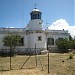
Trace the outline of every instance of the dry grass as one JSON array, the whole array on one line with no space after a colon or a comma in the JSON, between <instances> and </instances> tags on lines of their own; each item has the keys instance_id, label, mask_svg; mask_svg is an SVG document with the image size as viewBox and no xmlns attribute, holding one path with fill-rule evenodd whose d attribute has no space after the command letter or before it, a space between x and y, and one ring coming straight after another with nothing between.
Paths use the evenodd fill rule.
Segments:
<instances>
[{"instance_id":1,"label":"dry grass","mask_svg":"<svg viewBox=\"0 0 75 75\"><path fill-rule=\"evenodd\" d=\"M36 68L35 60L35 56L31 56L27 62L23 67L24 68L20 69L21 67L28 57L29 56L18 56L12 57L12 69L10 72L9 69L10 69L9 64L10 66L9 61L9 57L0 57L0 70L4 70L2 71L0 71L0 75L47 75L47 71L48 73L47 68L47 55L40 55L38 56L37 57L37 66ZM69 54L64 54L50 53L50 74L48 75L75 75L75 56L74 54L74 59L71 59L67 60L67 59L69 56ZM42 66L41 64L42 62Z\"/></svg>"}]
</instances>

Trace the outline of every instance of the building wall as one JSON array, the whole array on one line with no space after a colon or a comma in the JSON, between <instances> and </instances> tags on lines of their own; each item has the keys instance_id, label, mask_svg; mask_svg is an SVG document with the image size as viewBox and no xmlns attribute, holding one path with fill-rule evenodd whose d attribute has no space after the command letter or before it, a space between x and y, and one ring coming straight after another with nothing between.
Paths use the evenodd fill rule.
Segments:
<instances>
[{"instance_id":1,"label":"building wall","mask_svg":"<svg viewBox=\"0 0 75 75\"><path fill-rule=\"evenodd\" d=\"M48 30L47 32L46 30L47 36L47 38L53 38L54 40L54 45L48 45L48 47L53 49L57 49L56 43L55 43L58 38L65 38L69 39L69 35L68 31L58 30Z\"/></svg>"},{"instance_id":2,"label":"building wall","mask_svg":"<svg viewBox=\"0 0 75 75\"><path fill-rule=\"evenodd\" d=\"M4 48L3 47L3 39L6 34L1 34L0 32L0 49Z\"/></svg>"},{"instance_id":3,"label":"building wall","mask_svg":"<svg viewBox=\"0 0 75 75\"><path fill-rule=\"evenodd\" d=\"M30 21L27 26L26 29L27 30L42 30L42 20L38 19L34 19L36 20L30 20Z\"/></svg>"},{"instance_id":4,"label":"building wall","mask_svg":"<svg viewBox=\"0 0 75 75\"><path fill-rule=\"evenodd\" d=\"M35 32L31 34L28 34L28 47L31 48L35 48L35 44L36 44L36 48L46 48L46 37L44 33L37 33ZM41 36L42 40L43 41L38 41L38 36Z\"/></svg>"},{"instance_id":5,"label":"building wall","mask_svg":"<svg viewBox=\"0 0 75 75\"><path fill-rule=\"evenodd\" d=\"M47 31L43 30L39 31L41 30L29 30L27 33L27 30L21 29L21 31L18 27L18 29L10 29L10 31L9 31L11 34L15 34L19 35L24 38L24 45L22 46L18 46L15 48L25 51L25 48L35 48L35 44L36 44L36 48L42 48L46 49L47 47L47 38L54 38L54 45L49 45L50 48L51 46L52 50L54 48L55 49L56 48L56 44L55 43L56 39L61 38L65 38L69 39L69 35L67 31L62 31L64 30L59 31L55 30L45 30ZM4 31L0 31L0 49L9 49L9 47L7 47L3 46L3 42L2 41L4 37L4 36L8 35L8 32L7 33L8 29L6 28L4 33ZM38 36L41 36L42 40L40 41L38 41ZM1 28L1 30L2 30L2 29Z\"/></svg>"},{"instance_id":6,"label":"building wall","mask_svg":"<svg viewBox=\"0 0 75 75\"><path fill-rule=\"evenodd\" d=\"M28 45L26 45L27 43L25 45L25 40L27 42L27 40L25 32L23 28L22 29L20 28L0 28L0 49L9 49L9 47L5 46L4 47L3 41L2 41L5 36L10 34L14 34L19 35L24 38L24 45L22 46L20 46L20 48L24 48ZM18 46L17 48L19 48Z\"/></svg>"}]
</instances>

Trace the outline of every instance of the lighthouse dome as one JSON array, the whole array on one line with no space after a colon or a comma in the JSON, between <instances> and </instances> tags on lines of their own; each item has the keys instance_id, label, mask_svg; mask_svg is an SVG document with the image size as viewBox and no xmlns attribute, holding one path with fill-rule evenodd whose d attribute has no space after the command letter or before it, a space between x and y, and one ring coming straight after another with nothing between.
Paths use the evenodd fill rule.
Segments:
<instances>
[{"instance_id":1,"label":"lighthouse dome","mask_svg":"<svg viewBox=\"0 0 75 75\"><path fill-rule=\"evenodd\" d=\"M34 12L35 11L40 12L40 10L36 8L31 11Z\"/></svg>"},{"instance_id":2,"label":"lighthouse dome","mask_svg":"<svg viewBox=\"0 0 75 75\"><path fill-rule=\"evenodd\" d=\"M30 16L31 14L31 20L37 19L41 19L41 16L42 12L36 8L35 8L31 11Z\"/></svg>"}]
</instances>

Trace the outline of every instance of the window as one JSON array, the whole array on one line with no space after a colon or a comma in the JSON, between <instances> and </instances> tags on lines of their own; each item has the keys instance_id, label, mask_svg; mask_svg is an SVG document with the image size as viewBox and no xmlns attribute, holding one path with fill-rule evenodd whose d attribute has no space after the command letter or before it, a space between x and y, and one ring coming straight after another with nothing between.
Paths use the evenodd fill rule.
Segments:
<instances>
[{"instance_id":1,"label":"window","mask_svg":"<svg viewBox=\"0 0 75 75\"><path fill-rule=\"evenodd\" d=\"M48 45L54 45L54 38L48 38L47 41Z\"/></svg>"},{"instance_id":2,"label":"window","mask_svg":"<svg viewBox=\"0 0 75 75\"><path fill-rule=\"evenodd\" d=\"M20 42L20 46L23 46L24 44L24 38L21 38Z\"/></svg>"},{"instance_id":3,"label":"window","mask_svg":"<svg viewBox=\"0 0 75 75\"><path fill-rule=\"evenodd\" d=\"M38 41L42 41L42 37L40 36L38 36Z\"/></svg>"}]
</instances>

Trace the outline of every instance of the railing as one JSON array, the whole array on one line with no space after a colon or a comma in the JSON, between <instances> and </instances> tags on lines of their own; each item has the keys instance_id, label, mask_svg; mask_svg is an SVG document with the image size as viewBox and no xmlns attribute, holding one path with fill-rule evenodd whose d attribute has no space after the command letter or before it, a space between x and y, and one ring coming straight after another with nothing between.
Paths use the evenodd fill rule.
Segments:
<instances>
[{"instance_id":1,"label":"railing","mask_svg":"<svg viewBox=\"0 0 75 75\"><path fill-rule=\"evenodd\" d=\"M14 54L23 54L21 55L26 54L27 55L31 54L35 54L35 50L37 54L40 54L42 50L45 50L42 48L16 48L18 49L13 49L11 52ZM10 53L10 49L0 49L0 55L4 54L2 55L6 54L4 55L9 55Z\"/></svg>"}]
</instances>

